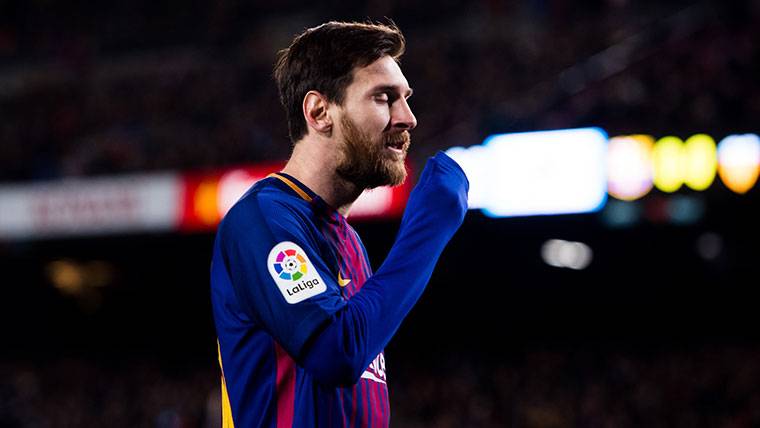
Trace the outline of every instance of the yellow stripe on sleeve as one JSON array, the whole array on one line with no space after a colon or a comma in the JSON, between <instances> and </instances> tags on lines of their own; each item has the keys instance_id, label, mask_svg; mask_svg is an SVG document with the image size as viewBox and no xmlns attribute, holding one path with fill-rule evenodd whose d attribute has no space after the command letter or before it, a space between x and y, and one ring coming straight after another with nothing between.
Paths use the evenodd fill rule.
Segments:
<instances>
[{"instance_id":1,"label":"yellow stripe on sleeve","mask_svg":"<svg viewBox=\"0 0 760 428\"><path fill-rule=\"evenodd\" d=\"M234 420L233 422L231 407L225 379L224 372L221 355L220 346L217 339L217 343L218 359L220 368L222 373L221 376L221 395L222 417L222 428L234 428Z\"/></svg>"}]
</instances>

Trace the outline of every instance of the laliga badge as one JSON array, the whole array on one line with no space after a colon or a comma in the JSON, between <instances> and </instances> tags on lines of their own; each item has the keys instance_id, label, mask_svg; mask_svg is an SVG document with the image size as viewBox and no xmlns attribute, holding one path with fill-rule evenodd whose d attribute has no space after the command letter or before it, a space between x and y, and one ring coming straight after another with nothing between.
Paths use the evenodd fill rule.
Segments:
<instances>
[{"instance_id":1,"label":"laliga badge","mask_svg":"<svg viewBox=\"0 0 760 428\"><path fill-rule=\"evenodd\" d=\"M268 268L271 275L286 301L290 304L295 304L326 291L326 285L304 251L295 243L288 241L278 243L273 247L268 256Z\"/></svg>"}]
</instances>

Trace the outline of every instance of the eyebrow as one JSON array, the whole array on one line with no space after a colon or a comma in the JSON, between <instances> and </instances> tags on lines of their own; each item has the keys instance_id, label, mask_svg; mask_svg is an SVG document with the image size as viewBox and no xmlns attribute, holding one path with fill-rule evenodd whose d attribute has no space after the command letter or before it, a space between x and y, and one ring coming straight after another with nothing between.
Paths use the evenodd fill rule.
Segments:
<instances>
[{"instance_id":1,"label":"eyebrow","mask_svg":"<svg viewBox=\"0 0 760 428\"><path fill-rule=\"evenodd\" d=\"M373 93L380 92L394 92L398 93L401 92L401 87L397 85L377 85L369 91ZM405 94L405 98L409 98L413 93L413 89L409 87Z\"/></svg>"}]
</instances>

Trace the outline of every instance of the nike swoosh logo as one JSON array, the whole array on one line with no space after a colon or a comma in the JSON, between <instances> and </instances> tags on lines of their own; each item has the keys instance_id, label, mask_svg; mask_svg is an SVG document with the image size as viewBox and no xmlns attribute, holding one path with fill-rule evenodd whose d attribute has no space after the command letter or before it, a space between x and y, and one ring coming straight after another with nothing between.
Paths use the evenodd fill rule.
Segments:
<instances>
[{"instance_id":1,"label":"nike swoosh logo","mask_svg":"<svg viewBox=\"0 0 760 428\"><path fill-rule=\"evenodd\" d=\"M351 279L343 279L341 274L339 271L338 278L338 282L341 287L345 287L347 285L351 282Z\"/></svg>"}]
</instances>

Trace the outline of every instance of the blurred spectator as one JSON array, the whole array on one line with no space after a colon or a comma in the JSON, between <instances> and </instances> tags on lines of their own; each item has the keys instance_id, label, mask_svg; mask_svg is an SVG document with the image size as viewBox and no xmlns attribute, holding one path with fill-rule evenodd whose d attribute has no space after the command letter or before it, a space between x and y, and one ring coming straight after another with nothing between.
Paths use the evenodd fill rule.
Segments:
<instances>
[{"instance_id":1,"label":"blurred spectator","mask_svg":"<svg viewBox=\"0 0 760 428\"><path fill-rule=\"evenodd\" d=\"M611 132L688 133L697 132L740 132L752 127L760 109L760 86L756 78L760 57L760 13L749 1L721 7L709 3L595 2L581 8L563 2L450 2L434 10L425 2L391 2L357 4L348 12L337 4L319 12L290 1L279 8L253 2L220 2L177 14L171 1L161 7L146 3L74 7L89 29L71 18L57 21L45 2L11 6L0 25L0 77L0 180L11 181L168 169L193 169L286 158L290 147L284 119L270 75L275 53L292 33L324 20L321 16L365 15L377 8L398 19L410 42L403 64L417 95L411 100L421 126L415 131L413 156L419 162L437 149L478 143L489 133L593 125L601 126ZM152 21L142 19L141 13L150 13Z\"/></svg>"},{"instance_id":2,"label":"blurred spectator","mask_svg":"<svg viewBox=\"0 0 760 428\"><path fill-rule=\"evenodd\" d=\"M216 418L218 403L215 398L218 394L218 375L214 367L172 369L148 362L138 360L122 363L110 360L105 364L88 360L71 358L50 361L37 365L25 362L0 362L0 372L3 380L0 384L0 427L90 427L101 426L122 427L151 426L163 428L198 427L217 427L222 417Z\"/></svg>"},{"instance_id":3,"label":"blurred spectator","mask_svg":"<svg viewBox=\"0 0 760 428\"><path fill-rule=\"evenodd\" d=\"M300 1L260 2L237 1L197 2L190 8L183 2L116 1L100 3L32 1L0 2L0 182L177 169L196 169L287 158L290 148L284 116L270 73L276 52L299 30L326 20L392 16L408 37L408 52L401 61L416 94L410 101L420 124L413 134L412 160L418 162L442 147L477 144L490 133L596 125L611 132L688 136L696 132L727 133L756 132L760 108L760 7L757 1L715 2L601 0L582 3L554 0L521 2L508 0L423 2L417 1L328 2L319 9ZM640 426L737 427L760 426L760 348L749 346L680 349L663 347L632 352L606 348L581 350L566 348L485 357L463 351L434 359L394 358L389 371L394 427L636 427ZM43 363L0 360L0 427L210 427L219 425L219 372L212 362L178 367L136 357L125 361L51 357Z\"/></svg>"},{"instance_id":4,"label":"blurred spectator","mask_svg":"<svg viewBox=\"0 0 760 428\"><path fill-rule=\"evenodd\" d=\"M648 426L729 427L747 427L760 425L760 348L745 346L700 349L646 348L636 351L605 349L535 349L496 358L460 352L456 355L439 354L423 363L408 360L391 370L389 378L394 411L392 425L398 427L545 427L594 426L611 428ZM215 367L197 366L174 368L139 360L105 365L82 359L59 359L40 366L19 362L0 363L0 425L6 427L88 427L93 426L126 427L144 426L165 427L218 427L221 421L218 373Z\"/></svg>"}]
</instances>

